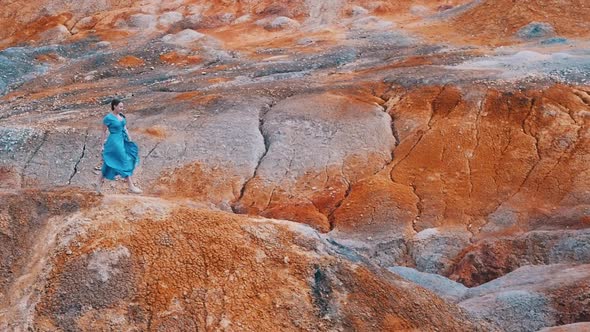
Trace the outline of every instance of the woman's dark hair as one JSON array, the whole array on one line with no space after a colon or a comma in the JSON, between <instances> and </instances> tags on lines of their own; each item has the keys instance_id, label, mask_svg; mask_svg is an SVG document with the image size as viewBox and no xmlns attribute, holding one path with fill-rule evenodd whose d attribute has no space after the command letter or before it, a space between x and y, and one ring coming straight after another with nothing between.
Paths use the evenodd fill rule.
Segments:
<instances>
[{"instance_id":1,"label":"woman's dark hair","mask_svg":"<svg viewBox=\"0 0 590 332\"><path fill-rule=\"evenodd\" d=\"M114 110L117 105L121 103L121 100L117 98L114 98L111 102L111 109Z\"/></svg>"}]
</instances>

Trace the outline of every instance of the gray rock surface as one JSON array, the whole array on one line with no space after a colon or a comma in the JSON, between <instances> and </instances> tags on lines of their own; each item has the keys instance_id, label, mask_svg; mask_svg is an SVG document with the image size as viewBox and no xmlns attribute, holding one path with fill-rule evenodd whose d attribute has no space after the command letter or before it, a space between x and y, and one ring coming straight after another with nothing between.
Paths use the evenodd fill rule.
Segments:
<instances>
[{"instance_id":1,"label":"gray rock surface","mask_svg":"<svg viewBox=\"0 0 590 332\"><path fill-rule=\"evenodd\" d=\"M474 298L461 302L459 305L479 318L488 320L500 326L503 330L508 331L522 332L535 331L541 328L555 324L555 315L550 305L550 300L541 294L533 292L521 290L510 290Z\"/></svg>"},{"instance_id":2,"label":"gray rock surface","mask_svg":"<svg viewBox=\"0 0 590 332\"><path fill-rule=\"evenodd\" d=\"M316 215L311 223L323 229L327 229L327 216L348 189L351 184L382 169L391 159L391 152L396 141L391 133L391 118L378 105L354 101L344 96L328 93L324 94L300 95L280 101L268 111L263 118L262 131L267 147L267 152L262 159L253 179L249 182L237 207L239 211L261 212L282 204L298 204L309 205L309 213ZM329 199L321 198L323 203L313 201L321 195ZM363 164L362 169L356 166Z\"/></svg>"},{"instance_id":3,"label":"gray rock surface","mask_svg":"<svg viewBox=\"0 0 590 332\"><path fill-rule=\"evenodd\" d=\"M158 22L158 19L156 15L144 14L135 14L130 16L127 24L130 27L138 29L151 29L155 28Z\"/></svg>"},{"instance_id":4,"label":"gray rock surface","mask_svg":"<svg viewBox=\"0 0 590 332\"><path fill-rule=\"evenodd\" d=\"M204 37L204 35L198 32L191 29L186 29L174 34L164 35L166 36L162 37L162 41L173 44L183 45L187 45L196 41Z\"/></svg>"},{"instance_id":5,"label":"gray rock surface","mask_svg":"<svg viewBox=\"0 0 590 332\"><path fill-rule=\"evenodd\" d=\"M582 320L590 313L587 304L590 293L590 265L578 265L556 264L553 265L524 266L504 276L474 288L468 289L459 305L479 317L483 317L498 324L508 331L536 331L544 327L572 323Z\"/></svg>"},{"instance_id":6,"label":"gray rock surface","mask_svg":"<svg viewBox=\"0 0 590 332\"><path fill-rule=\"evenodd\" d=\"M159 16L158 21L159 24L163 26L168 26L181 21L183 17L182 13L174 11L170 11L170 12L163 13L163 14Z\"/></svg>"},{"instance_id":7,"label":"gray rock surface","mask_svg":"<svg viewBox=\"0 0 590 332\"><path fill-rule=\"evenodd\" d=\"M454 259L470 242L471 233L463 229L444 229L430 228L417 233L412 240L412 243L410 251L413 258L419 271L431 273L445 273L451 266L454 262Z\"/></svg>"},{"instance_id":8,"label":"gray rock surface","mask_svg":"<svg viewBox=\"0 0 590 332\"><path fill-rule=\"evenodd\" d=\"M24 187L39 186L64 186L71 183L71 179L76 173L76 167L85 150L86 133L75 129L66 129L59 131L50 131L45 135L41 144L23 168Z\"/></svg>"},{"instance_id":9,"label":"gray rock surface","mask_svg":"<svg viewBox=\"0 0 590 332\"><path fill-rule=\"evenodd\" d=\"M483 239L466 251L456 265L455 271L451 274L451 278L466 281L468 285L472 281L484 283L510 272L522 266L529 265L556 264L562 263L577 264L590 264L590 248L588 244L590 239L590 230L586 229L579 230L563 230L545 231L539 230L513 236L503 236L495 238Z\"/></svg>"},{"instance_id":10,"label":"gray rock surface","mask_svg":"<svg viewBox=\"0 0 590 332\"><path fill-rule=\"evenodd\" d=\"M466 298L472 298L489 294L508 291L526 290L540 292L549 291L568 286L574 285L579 282L586 281L590 276L590 265L587 264L574 266L566 264L554 264L552 265L530 265L524 266L506 275L479 286L471 288L467 291Z\"/></svg>"},{"instance_id":11,"label":"gray rock surface","mask_svg":"<svg viewBox=\"0 0 590 332\"><path fill-rule=\"evenodd\" d=\"M463 285L440 275L422 272L412 268L401 266L396 266L392 267L389 267L388 270L399 275L404 278L434 292L438 295L451 301L456 302L464 296L468 288Z\"/></svg>"},{"instance_id":12,"label":"gray rock surface","mask_svg":"<svg viewBox=\"0 0 590 332\"><path fill-rule=\"evenodd\" d=\"M590 323L586 322L580 322L582 323L577 323L558 326L552 327L542 328L544 329L539 330L539 332L586 332L590 331Z\"/></svg>"},{"instance_id":13,"label":"gray rock surface","mask_svg":"<svg viewBox=\"0 0 590 332\"><path fill-rule=\"evenodd\" d=\"M281 16L279 16L264 24L264 28L270 30L283 29L292 28L296 28L300 26L300 25L297 21L287 17Z\"/></svg>"}]
</instances>

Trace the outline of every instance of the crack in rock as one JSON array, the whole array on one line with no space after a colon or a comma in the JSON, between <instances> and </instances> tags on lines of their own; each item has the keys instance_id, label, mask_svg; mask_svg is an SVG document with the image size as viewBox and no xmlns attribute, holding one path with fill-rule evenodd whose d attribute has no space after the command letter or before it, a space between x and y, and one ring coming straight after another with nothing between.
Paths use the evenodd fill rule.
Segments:
<instances>
[{"instance_id":1,"label":"crack in rock","mask_svg":"<svg viewBox=\"0 0 590 332\"><path fill-rule=\"evenodd\" d=\"M73 171L68 180L67 185L71 185L71 182L73 178L78 172L78 166L81 161L84 157L87 143L87 141L89 134L88 129L85 134L84 144L83 145L81 154L74 166L74 167Z\"/></svg>"},{"instance_id":2,"label":"crack in rock","mask_svg":"<svg viewBox=\"0 0 590 332\"><path fill-rule=\"evenodd\" d=\"M239 197L231 207L232 211L235 213L239 213L236 205L241 201L245 193L246 188L248 185L257 175L258 170L262 162L266 156L268 152L270 147L270 143L268 139L264 134L263 130L264 122L264 118L276 103L273 102L260 110L259 117L259 121L258 130L263 140L264 148L265 150L258 160L251 177L245 181L241 188Z\"/></svg>"},{"instance_id":3,"label":"crack in rock","mask_svg":"<svg viewBox=\"0 0 590 332\"><path fill-rule=\"evenodd\" d=\"M39 144L31 155L26 162L21 172L21 188L25 187L24 186L25 180L25 174L28 167L30 163L34 158L41 148L45 143L47 140L49 133L47 130L43 132L42 140L40 144Z\"/></svg>"}]
</instances>

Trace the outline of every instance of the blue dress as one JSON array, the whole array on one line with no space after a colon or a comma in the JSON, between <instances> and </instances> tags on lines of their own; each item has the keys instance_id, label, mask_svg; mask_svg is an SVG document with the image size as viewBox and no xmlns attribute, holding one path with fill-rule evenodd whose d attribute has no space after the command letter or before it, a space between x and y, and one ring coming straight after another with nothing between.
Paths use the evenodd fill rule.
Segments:
<instances>
[{"instance_id":1,"label":"blue dress","mask_svg":"<svg viewBox=\"0 0 590 332\"><path fill-rule=\"evenodd\" d=\"M104 177L110 180L114 180L117 175L124 178L132 175L135 168L139 164L138 147L134 142L130 141L127 133L125 129L126 119L119 120L118 117L110 113L103 118L103 122L108 128L110 134L104 145L103 155L103 162L101 170Z\"/></svg>"}]
</instances>

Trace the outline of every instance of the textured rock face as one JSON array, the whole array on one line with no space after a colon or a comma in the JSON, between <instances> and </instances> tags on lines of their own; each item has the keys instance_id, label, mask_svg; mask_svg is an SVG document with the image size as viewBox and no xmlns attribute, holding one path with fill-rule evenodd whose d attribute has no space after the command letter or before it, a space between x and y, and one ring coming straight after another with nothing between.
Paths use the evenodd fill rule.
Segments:
<instances>
[{"instance_id":1,"label":"textured rock face","mask_svg":"<svg viewBox=\"0 0 590 332\"><path fill-rule=\"evenodd\" d=\"M590 324L588 323L577 323L573 324L569 324L561 326L555 327L545 328L538 331L545 332L560 332L581 331L586 331L590 328Z\"/></svg>"},{"instance_id":2,"label":"textured rock face","mask_svg":"<svg viewBox=\"0 0 590 332\"><path fill-rule=\"evenodd\" d=\"M38 330L159 330L274 330L277 325L286 330L532 330L586 321L586 266L589 262L588 229L590 218L590 85L589 10L585 1L249 1L95 1L73 2L50 0L26 2L9 0L0 13L0 267L0 328L33 326ZM141 164L133 176L146 195L130 199L123 180L106 183L103 198L88 194L100 172L101 120L114 96L123 99L131 137L139 146Z\"/></svg>"},{"instance_id":3,"label":"textured rock face","mask_svg":"<svg viewBox=\"0 0 590 332\"><path fill-rule=\"evenodd\" d=\"M391 118L377 105L357 101L349 97L330 94L323 95L303 95L287 99L279 103L266 113L262 120L262 130L267 146L267 151L256 170L255 175L247 184L238 206L238 211L308 223L323 231L330 230L329 216L347 193L351 184L383 168L390 160L394 142L391 132Z\"/></svg>"},{"instance_id":4,"label":"textured rock face","mask_svg":"<svg viewBox=\"0 0 590 332\"><path fill-rule=\"evenodd\" d=\"M503 277L477 287L469 289L466 295L468 299L461 302L460 306L467 308L477 316L488 317L506 330L515 330L523 331L536 330L546 326L568 324L578 321L584 321L588 315L588 308L583 304L587 302L589 269L587 265L572 266L563 264L536 266L529 266L523 267Z\"/></svg>"},{"instance_id":5,"label":"textured rock face","mask_svg":"<svg viewBox=\"0 0 590 332\"><path fill-rule=\"evenodd\" d=\"M77 211L82 208L93 206L97 204L98 200L95 195L73 191L41 192L32 190L22 192L17 195L2 195L0 207L0 236L2 240L0 246L1 253L0 270L1 277L0 282L0 289L3 295L1 301L7 301L11 299L5 297L11 284L16 283L19 276L27 274L29 262L27 258L34 256L36 247L45 245L37 242L37 237L45 232L48 224L52 218L59 218ZM40 257L45 259L48 257Z\"/></svg>"},{"instance_id":6,"label":"textured rock face","mask_svg":"<svg viewBox=\"0 0 590 332\"><path fill-rule=\"evenodd\" d=\"M554 264L550 265L531 265L522 267L499 278L479 286L470 288L441 276L417 271L411 268L397 266L388 269L408 280L416 283L455 303L475 316L494 323L506 331L536 331L545 326L562 325L567 325L577 321L585 321L588 311L586 306L588 293L587 281L588 277L588 265Z\"/></svg>"},{"instance_id":7,"label":"textured rock face","mask_svg":"<svg viewBox=\"0 0 590 332\"><path fill-rule=\"evenodd\" d=\"M481 1L479 5L461 14L450 24L453 29L463 33L469 31L466 35L470 40L498 44L504 44L519 30L531 23L540 22L544 23L544 29L551 30L555 29L558 34L574 36L584 35L587 28L588 14L587 10L590 6L587 2L579 0L568 2L552 2L546 1L538 2L527 0L515 2L507 0L496 0L494 1ZM580 15L578 10L585 12Z\"/></svg>"},{"instance_id":8,"label":"textured rock face","mask_svg":"<svg viewBox=\"0 0 590 332\"><path fill-rule=\"evenodd\" d=\"M478 285L494 279L524 265L537 265L563 263L588 264L589 260L587 245L588 229L576 231L533 231L515 236L504 236L497 238L483 240L465 250L451 277L468 286Z\"/></svg>"},{"instance_id":9,"label":"textured rock face","mask_svg":"<svg viewBox=\"0 0 590 332\"><path fill-rule=\"evenodd\" d=\"M333 215L336 237L347 238L371 236L375 247L406 247L384 258L382 249L373 253L383 264L406 264L409 258L422 271L450 274L456 258L464 256L459 269L486 282L524 264L552 263L549 259L541 259L529 250L524 240L521 251L514 251L512 234L542 229L585 228L588 208L584 185L587 181L588 138L587 105L580 96L587 96L585 91L556 86L539 93L502 93L494 91L463 97L464 93L451 87L439 88L422 88L417 91L395 93L388 109L394 120L394 130L400 142L394 151L394 158L385 171L357 183ZM552 264L576 255L581 261L585 249L574 249L580 242L571 239L571 244L561 243ZM506 257L501 259L500 249L489 252L489 236L504 236ZM460 253L477 239L482 239L480 254ZM545 238L531 239L528 243L537 246L548 246ZM583 236L584 230L570 232L572 237ZM473 281L460 276L456 276L471 287ZM366 249L368 240L358 246Z\"/></svg>"},{"instance_id":10,"label":"textured rock face","mask_svg":"<svg viewBox=\"0 0 590 332\"><path fill-rule=\"evenodd\" d=\"M279 326L284 330L389 329L455 330L466 327L477 331L486 324L471 319L464 311L426 291L411 290L408 283L367 262L349 260L311 228L292 223L241 217L226 213L192 208L185 205L154 198L133 198L122 196L113 196L103 200L98 207L68 213L64 211L50 222L41 222L37 229L28 232L36 241L45 243L21 254L23 260L29 259L38 269L26 271L14 271L14 278L6 280L7 298L2 300L0 327L4 329L68 330L91 331L107 329L176 330L199 329L271 330ZM77 196L58 192L40 194L61 197L61 204L79 204ZM15 194L3 197L9 210L18 208L21 198ZM9 299L21 291L24 301L21 306L11 307ZM27 246L20 243L9 243L8 248L22 251ZM419 309L410 309L418 303Z\"/></svg>"}]
</instances>

